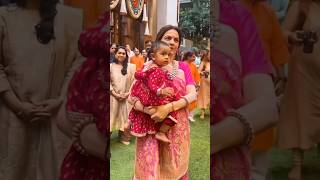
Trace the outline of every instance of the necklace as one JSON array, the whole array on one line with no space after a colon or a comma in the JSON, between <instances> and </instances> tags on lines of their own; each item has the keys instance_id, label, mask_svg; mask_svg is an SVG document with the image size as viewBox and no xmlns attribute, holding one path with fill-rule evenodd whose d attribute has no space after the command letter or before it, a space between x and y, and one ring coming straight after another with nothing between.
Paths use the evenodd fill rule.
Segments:
<instances>
[{"instance_id":1,"label":"necklace","mask_svg":"<svg viewBox=\"0 0 320 180\"><path fill-rule=\"evenodd\" d=\"M168 70L167 72L169 79L171 80L175 79L173 78L176 77L178 69L177 70L177 65L173 59L172 64L173 70L171 74Z\"/></svg>"}]
</instances>

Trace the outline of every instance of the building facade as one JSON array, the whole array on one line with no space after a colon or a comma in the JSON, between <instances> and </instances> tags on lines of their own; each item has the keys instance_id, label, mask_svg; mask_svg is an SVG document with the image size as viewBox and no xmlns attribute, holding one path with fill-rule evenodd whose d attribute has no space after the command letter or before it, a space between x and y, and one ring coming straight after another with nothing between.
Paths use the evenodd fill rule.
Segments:
<instances>
[{"instance_id":1,"label":"building facade","mask_svg":"<svg viewBox=\"0 0 320 180\"><path fill-rule=\"evenodd\" d=\"M147 40L154 40L158 31L162 26L170 24L171 25L177 25L178 19L178 12L179 0L111 0L110 8L111 10L111 30L112 36L111 41L118 44L123 45L129 44L132 48L136 47L140 49L144 49L144 42Z\"/></svg>"}]
</instances>

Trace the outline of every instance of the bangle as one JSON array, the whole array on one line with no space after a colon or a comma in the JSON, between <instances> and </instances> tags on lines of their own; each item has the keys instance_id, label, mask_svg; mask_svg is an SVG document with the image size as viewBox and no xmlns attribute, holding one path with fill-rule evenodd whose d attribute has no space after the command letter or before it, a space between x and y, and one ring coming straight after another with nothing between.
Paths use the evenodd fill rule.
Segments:
<instances>
[{"instance_id":1,"label":"bangle","mask_svg":"<svg viewBox=\"0 0 320 180\"><path fill-rule=\"evenodd\" d=\"M77 151L78 150L81 154L85 155L88 155L85 148L82 145L80 136L84 128L90 124L94 123L95 121L95 119L85 119L83 120L82 120L78 123L77 124L73 129L72 135L75 140L73 144ZM78 127L76 126L79 125Z\"/></svg>"},{"instance_id":2,"label":"bangle","mask_svg":"<svg viewBox=\"0 0 320 180\"><path fill-rule=\"evenodd\" d=\"M138 99L136 99L133 104L133 107L136 111L136 107L135 106L138 101Z\"/></svg>"},{"instance_id":3,"label":"bangle","mask_svg":"<svg viewBox=\"0 0 320 180\"><path fill-rule=\"evenodd\" d=\"M170 103L172 108L172 112L174 112L175 111L174 106L172 101L171 103Z\"/></svg>"},{"instance_id":4,"label":"bangle","mask_svg":"<svg viewBox=\"0 0 320 180\"><path fill-rule=\"evenodd\" d=\"M185 100L186 104L187 107L189 104L189 102L186 97L182 96L181 98Z\"/></svg>"},{"instance_id":5,"label":"bangle","mask_svg":"<svg viewBox=\"0 0 320 180\"><path fill-rule=\"evenodd\" d=\"M244 127L244 133L246 138L245 139L245 144L250 145L253 139L254 135L254 131L252 125L245 117L238 113L237 112L229 111L228 114L228 116L231 116L236 118L241 122Z\"/></svg>"}]
</instances>

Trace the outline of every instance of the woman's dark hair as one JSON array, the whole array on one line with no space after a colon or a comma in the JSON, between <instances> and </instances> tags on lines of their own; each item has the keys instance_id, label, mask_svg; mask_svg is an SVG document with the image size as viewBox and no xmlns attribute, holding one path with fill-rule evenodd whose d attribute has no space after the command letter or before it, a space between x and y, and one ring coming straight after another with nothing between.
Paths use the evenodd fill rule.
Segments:
<instances>
[{"instance_id":1,"label":"woman's dark hair","mask_svg":"<svg viewBox=\"0 0 320 180\"><path fill-rule=\"evenodd\" d=\"M36 25L35 26L36 33L38 41L43 44L47 44L53 39L55 39L54 30L54 20L57 13L56 6L59 1L60 0L40 0L40 2L39 13L41 18L40 22ZM28 0L11 0L11 3L15 3L20 7L24 8L26 5Z\"/></svg>"},{"instance_id":2,"label":"woman's dark hair","mask_svg":"<svg viewBox=\"0 0 320 180\"><path fill-rule=\"evenodd\" d=\"M150 40L146 40L145 43L146 44L150 42L152 43L152 41Z\"/></svg>"},{"instance_id":3,"label":"woman's dark hair","mask_svg":"<svg viewBox=\"0 0 320 180\"><path fill-rule=\"evenodd\" d=\"M167 25L163 27L162 27L157 34L156 39L156 40L161 41L166 32L170 30L176 30L178 32L179 38L179 48L182 41L183 35L182 37L182 32L177 26ZM182 58L178 55L176 55L175 59L178 60L179 60Z\"/></svg>"},{"instance_id":4,"label":"woman's dark hair","mask_svg":"<svg viewBox=\"0 0 320 180\"><path fill-rule=\"evenodd\" d=\"M156 53L159 49L160 47L165 46L169 47L169 45L165 42L157 40L153 42L151 47L148 51L147 53L147 57L150 59L148 60L152 60L153 56L152 58L152 54Z\"/></svg>"},{"instance_id":5,"label":"woman's dark hair","mask_svg":"<svg viewBox=\"0 0 320 180\"><path fill-rule=\"evenodd\" d=\"M180 29L178 27L170 25L165 25L167 26L162 27L157 34L156 39L156 40L161 41L163 37L167 31L172 30L172 29L177 31L179 36L179 48L182 41L182 33Z\"/></svg>"},{"instance_id":6,"label":"woman's dark hair","mask_svg":"<svg viewBox=\"0 0 320 180\"><path fill-rule=\"evenodd\" d=\"M115 55L116 55L119 50L119 49L123 49L125 51L126 57L122 65L123 65L123 67L121 71L122 75L126 75L127 74L128 60L129 58L127 53L125 47L121 46L117 46L119 47L116 47L115 51ZM119 62L117 58L115 56L114 60L114 63L119 64Z\"/></svg>"},{"instance_id":7,"label":"woman's dark hair","mask_svg":"<svg viewBox=\"0 0 320 180\"><path fill-rule=\"evenodd\" d=\"M188 58L193 56L195 53L194 51L188 51L184 53L183 60L184 61L188 60Z\"/></svg>"}]
</instances>

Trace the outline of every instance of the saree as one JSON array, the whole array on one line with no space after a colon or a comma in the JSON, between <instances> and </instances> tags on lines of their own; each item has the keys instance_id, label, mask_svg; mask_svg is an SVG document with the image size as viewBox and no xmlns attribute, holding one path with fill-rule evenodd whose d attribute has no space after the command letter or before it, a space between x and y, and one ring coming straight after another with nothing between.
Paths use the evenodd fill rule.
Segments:
<instances>
[{"instance_id":1,"label":"saree","mask_svg":"<svg viewBox=\"0 0 320 180\"><path fill-rule=\"evenodd\" d=\"M160 142L156 139L154 135L149 135L142 137L137 138L136 144L135 165L134 175L133 179L138 180L142 180L147 178L149 180L176 179L184 180L188 179L188 169L190 150L190 130L188 116L188 112L187 108L185 108L177 111L177 119L179 123L172 127L167 134L168 138L172 141L170 144ZM184 90L187 85L194 85L190 70L187 64L183 62L179 62L179 69L183 70L185 74L185 80L180 79L181 83L184 82Z\"/></svg>"},{"instance_id":2,"label":"saree","mask_svg":"<svg viewBox=\"0 0 320 180\"><path fill-rule=\"evenodd\" d=\"M87 116L92 116L95 120L98 131L106 137L109 132L108 128L107 117L109 117L109 109L108 100L109 94L107 93L108 85L107 81L106 81L109 64L108 53L106 51L108 44L104 42L108 42L109 34L105 29L108 23L109 17L108 13L104 13L99 20L97 27L92 28L82 33L79 40L79 49L83 56L87 57L87 59L75 75L70 83L68 92L67 111L67 115L76 115L77 117L84 118ZM72 146L65 158L61 169L60 180L98 180L107 179L109 166L107 162L90 155L86 156L81 154Z\"/></svg>"},{"instance_id":3,"label":"saree","mask_svg":"<svg viewBox=\"0 0 320 180\"><path fill-rule=\"evenodd\" d=\"M214 94L213 111L213 118L211 118L211 124L214 125L221 122L226 117L228 109L237 109L244 105L243 81L247 75L260 73L267 74L271 73L271 68L266 56L253 18L248 11L237 2L226 0L219 0L219 21L221 24L221 36L218 44L214 45L212 50L214 55L212 57L213 83L210 84ZM250 147L246 145L238 145L223 150L211 155L211 179L216 180L250 180L251 161L250 156Z\"/></svg>"}]
</instances>

